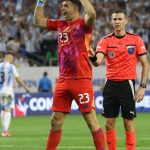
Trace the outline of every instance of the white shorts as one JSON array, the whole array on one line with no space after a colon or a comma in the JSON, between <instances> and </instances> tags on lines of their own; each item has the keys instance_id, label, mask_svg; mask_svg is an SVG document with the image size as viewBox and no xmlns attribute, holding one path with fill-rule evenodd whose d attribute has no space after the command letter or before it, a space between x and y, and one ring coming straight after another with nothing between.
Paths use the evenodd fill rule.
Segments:
<instances>
[{"instance_id":1,"label":"white shorts","mask_svg":"<svg viewBox=\"0 0 150 150\"><path fill-rule=\"evenodd\" d=\"M3 93L0 93L0 107L2 107L2 109L5 109L12 108L13 110L14 106L15 103L14 102L14 97Z\"/></svg>"}]
</instances>

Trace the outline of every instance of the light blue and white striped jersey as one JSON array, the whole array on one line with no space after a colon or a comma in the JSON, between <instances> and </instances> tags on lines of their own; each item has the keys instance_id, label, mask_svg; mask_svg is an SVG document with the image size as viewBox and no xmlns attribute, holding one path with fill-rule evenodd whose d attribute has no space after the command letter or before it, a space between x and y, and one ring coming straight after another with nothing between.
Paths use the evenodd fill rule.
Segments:
<instances>
[{"instance_id":1,"label":"light blue and white striped jersey","mask_svg":"<svg viewBox=\"0 0 150 150\"><path fill-rule=\"evenodd\" d=\"M14 89L13 91L14 85L14 77L19 77L18 71L17 70L15 66L14 65L7 62L4 62L0 63L0 93L3 93L5 95L12 95L10 96L14 97Z\"/></svg>"}]
</instances>

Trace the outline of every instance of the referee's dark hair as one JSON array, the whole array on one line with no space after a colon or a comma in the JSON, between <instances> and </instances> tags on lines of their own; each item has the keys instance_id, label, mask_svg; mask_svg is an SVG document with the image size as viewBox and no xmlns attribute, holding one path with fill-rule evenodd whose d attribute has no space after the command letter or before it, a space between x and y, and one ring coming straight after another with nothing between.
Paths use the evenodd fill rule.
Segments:
<instances>
[{"instance_id":1,"label":"referee's dark hair","mask_svg":"<svg viewBox=\"0 0 150 150\"><path fill-rule=\"evenodd\" d=\"M115 14L122 13L127 17L126 12L123 10L118 9L114 11L113 10L112 14L117 13Z\"/></svg>"}]
</instances>

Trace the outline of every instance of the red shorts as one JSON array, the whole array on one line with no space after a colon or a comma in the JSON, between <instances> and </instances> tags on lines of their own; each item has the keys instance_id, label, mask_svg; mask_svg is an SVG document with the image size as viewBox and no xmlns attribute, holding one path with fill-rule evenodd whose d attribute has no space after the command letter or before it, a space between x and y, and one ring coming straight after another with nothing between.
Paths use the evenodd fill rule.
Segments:
<instances>
[{"instance_id":1,"label":"red shorts","mask_svg":"<svg viewBox=\"0 0 150 150\"><path fill-rule=\"evenodd\" d=\"M57 82L53 98L53 104L51 109L54 111L63 112L70 112L71 110L71 105L73 100L75 100L79 108L80 112L89 112L93 109L91 108L95 108L94 101L94 92L91 79L65 79L61 78L57 80Z\"/></svg>"}]
</instances>

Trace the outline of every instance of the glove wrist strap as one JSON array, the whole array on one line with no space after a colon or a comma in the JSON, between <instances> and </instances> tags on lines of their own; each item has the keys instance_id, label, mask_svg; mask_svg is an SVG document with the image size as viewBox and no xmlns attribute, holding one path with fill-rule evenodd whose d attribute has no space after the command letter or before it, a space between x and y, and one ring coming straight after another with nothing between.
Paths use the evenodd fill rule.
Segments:
<instances>
[{"instance_id":1,"label":"glove wrist strap","mask_svg":"<svg viewBox=\"0 0 150 150\"><path fill-rule=\"evenodd\" d=\"M44 7L45 3L45 0L38 0L36 6L40 7Z\"/></svg>"}]
</instances>

